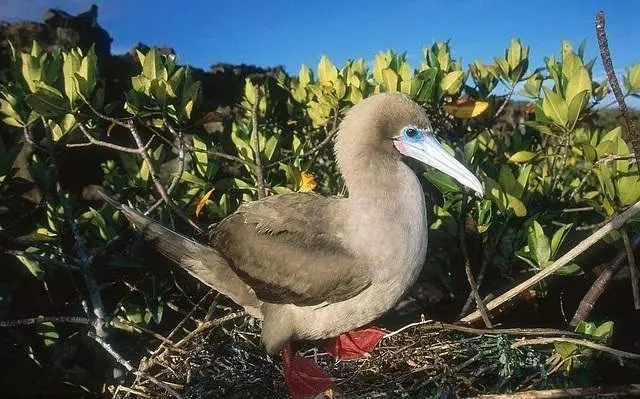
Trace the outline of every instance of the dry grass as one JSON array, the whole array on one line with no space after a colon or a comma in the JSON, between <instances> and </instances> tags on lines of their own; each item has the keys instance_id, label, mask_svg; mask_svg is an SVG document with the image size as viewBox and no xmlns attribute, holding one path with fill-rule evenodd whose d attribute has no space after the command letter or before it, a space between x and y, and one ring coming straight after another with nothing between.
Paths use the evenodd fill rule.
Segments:
<instances>
[{"instance_id":1,"label":"dry grass","mask_svg":"<svg viewBox=\"0 0 640 399\"><path fill-rule=\"evenodd\" d=\"M522 337L544 337L551 340L573 334L555 330L524 330L518 329L487 331L438 323L422 322L405 328L386 337L370 357L355 361L337 361L321 350L323 343L299 343L299 355L313 358L336 380L338 388L333 397L361 398L392 397L459 397L553 387L561 381L566 385L569 380L563 373L566 360L553 353L553 342L543 346L513 345ZM260 343L260 323L242 313L231 313L213 318L201 302L154 352L140 362L139 370L143 373L130 387L119 386L114 392L115 398L136 397L161 398L170 396L159 382L174 389L184 398L287 398L280 361L267 357ZM194 327L190 329L184 326L191 323Z\"/></svg>"}]
</instances>

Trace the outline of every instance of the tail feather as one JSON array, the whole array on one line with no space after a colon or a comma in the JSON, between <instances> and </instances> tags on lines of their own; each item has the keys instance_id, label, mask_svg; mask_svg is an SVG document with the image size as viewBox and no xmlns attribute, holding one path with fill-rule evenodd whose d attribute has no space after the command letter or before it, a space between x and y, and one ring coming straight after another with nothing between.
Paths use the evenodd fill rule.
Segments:
<instances>
[{"instance_id":1,"label":"tail feather","mask_svg":"<svg viewBox=\"0 0 640 399\"><path fill-rule=\"evenodd\" d=\"M188 272L197 279L221 293L229 297L244 308L250 314L257 317L261 317L260 307L262 303L256 296L252 288L239 278L222 255L215 249L197 242L165 227L139 212L126 205L122 204L102 191L98 191L99 195L108 203L118 209L130 222L158 251Z\"/></svg>"}]
</instances>

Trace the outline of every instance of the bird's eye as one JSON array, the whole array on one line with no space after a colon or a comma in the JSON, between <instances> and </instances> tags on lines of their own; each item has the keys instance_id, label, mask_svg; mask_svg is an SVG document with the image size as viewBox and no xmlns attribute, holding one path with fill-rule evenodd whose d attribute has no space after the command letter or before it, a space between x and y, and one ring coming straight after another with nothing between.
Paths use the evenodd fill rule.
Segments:
<instances>
[{"instance_id":1,"label":"bird's eye","mask_svg":"<svg viewBox=\"0 0 640 399\"><path fill-rule=\"evenodd\" d=\"M420 136L420 132L417 128L413 127L409 126L411 127L406 127L404 130L404 135L409 138L416 139L418 139Z\"/></svg>"}]
</instances>

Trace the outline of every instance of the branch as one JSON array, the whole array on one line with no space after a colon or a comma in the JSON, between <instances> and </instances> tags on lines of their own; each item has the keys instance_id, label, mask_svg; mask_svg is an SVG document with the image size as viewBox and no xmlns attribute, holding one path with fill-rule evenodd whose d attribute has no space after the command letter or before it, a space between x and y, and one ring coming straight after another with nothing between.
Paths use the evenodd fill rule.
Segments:
<instances>
[{"instance_id":1,"label":"branch","mask_svg":"<svg viewBox=\"0 0 640 399\"><path fill-rule=\"evenodd\" d=\"M176 131L165 119L164 124L168 129L176 138L178 141L178 172L167 189L167 194L171 195L177 186L183 175L185 167L185 147L183 134L182 130ZM162 197L148 209L144 214L147 215L154 211L156 208L162 204Z\"/></svg>"},{"instance_id":2,"label":"branch","mask_svg":"<svg viewBox=\"0 0 640 399\"><path fill-rule=\"evenodd\" d=\"M461 213L461 217L459 223L460 244L464 260L465 270L471 291L486 327L491 329L492 324L486 307L479 293L477 284L472 272L468 250L466 244L466 233L465 229L466 211L466 207L467 195L465 190L462 194Z\"/></svg>"},{"instance_id":3,"label":"branch","mask_svg":"<svg viewBox=\"0 0 640 399\"><path fill-rule=\"evenodd\" d=\"M635 155L636 163L640 166L640 140L637 133L635 122L630 118L623 94L617 79L615 72L608 45L608 41L605 29L605 19L604 12L600 11L596 15L595 21L596 21L595 27L601 56L604 68L606 72L608 79L624 120L631 144Z\"/></svg>"},{"instance_id":4,"label":"branch","mask_svg":"<svg viewBox=\"0 0 640 399\"><path fill-rule=\"evenodd\" d=\"M594 244L599 241L611 232L621 227L630 219L640 212L640 200L622 213L618 215L601 228L588 237L560 258L530 278L486 304L489 311L499 307L512 299L528 288L541 281L561 268ZM461 319L462 322L470 323L475 321L481 317L479 311L476 311Z\"/></svg>"},{"instance_id":5,"label":"branch","mask_svg":"<svg viewBox=\"0 0 640 399\"><path fill-rule=\"evenodd\" d=\"M100 337L89 332L89 337L99 344L101 347L129 372L135 375L136 377L145 378L165 390L169 394L175 398L182 399L182 396L168 385L158 380L154 377L136 369L125 359L117 352L105 341Z\"/></svg>"},{"instance_id":6,"label":"branch","mask_svg":"<svg viewBox=\"0 0 640 399\"><path fill-rule=\"evenodd\" d=\"M25 326L49 322L54 323L60 323L81 324L88 325L92 324L92 320L86 317L68 316L39 316L37 317L13 320L6 320L0 321L0 327L12 327Z\"/></svg>"},{"instance_id":7,"label":"branch","mask_svg":"<svg viewBox=\"0 0 640 399\"><path fill-rule=\"evenodd\" d=\"M52 165L52 175L55 182L55 187L59 202L61 203L65 217L74 238L79 257L78 263L88 291L94 316L93 327L97 336L103 338L107 336L107 332L105 329L105 312L103 303L98 284L92 269L93 258L89 255L84 238L81 233L76 220L67 199L63 193L58 171L54 149L52 144L48 146L49 154ZM51 131L47 128L47 133L51 136ZM53 143L53 137L51 137L52 143Z\"/></svg>"},{"instance_id":8,"label":"branch","mask_svg":"<svg viewBox=\"0 0 640 399\"><path fill-rule=\"evenodd\" d=\"M298 155L291 155L274 162L272 162L266 165L266 168L269 168L278 165L283 162L287 162L294 159L299 158L303 158L314 154L331 142L339 130L338 119L338 110L334 108L334 116L332 125L332 129L328 132L325 138L319 143L307 151L302 154Z\"/></svg>"},{"instance_id":9,"label":"branch","mask_svg":"<svg viewBox=\"0 0 640 399\"><path fill-rule=\"evenodd\" d=\"M91 135L81 123L78 123L78 127L84 135L89 141L89 143L81 143L81 145L92 144L100 146L127 153L140 154L140 149L135 148L131 148L118 145L111 143L96 139ZM67 148L73 146L72 144L67 144Z\"/></svg>"},{"instance_id":10,"label":"branch","mask_svg":"<svg viewBox=\"0 0 640 399\"><path fill-rule=\"evenodd\" d=\"M179 216L191 226L199 233L203 233L202 229L190 219L178 208L174 206L159 178L140 136L132 120L127 122L127 127L137 145L144 162L146 162L149 169L149 173L158 193L159 193L163 201Z\"/></svg>"},{"instance_id":11,"label":"branch","mask_svg":"<svg viewBox=\"0 0 640 399\"><path fill-rule=\"evenodd\" d=\"M545 345L558 342L564 342L587 347L593 349L604 352L619 358L624 358L636 360L640 360L640 354L628 352L616 349L587 340L565 337L544 337L546 338L524 339L516 342L511 345L512 350L513 349L524 346L535 345Z\"/></svg>"},{"instance_id":12,"label":"branch","mask_svg":"<svg viewBox=\"0 0 640 399\"><path fill-rule=\"evenodd\" d=\"M595 303L605 290L607 286L612 279L625 264L626 255L626 251L621 251L609 264L593 283L582 299L570 323L571 326L575 327L582 321L587 319L593 309ZM640 245L640 233L637 233L633 239L632 248L637 249Z\"/></svg>"},{"instance_id":13,"label":"branch","mask_svg":"<svg viewBox=\"0 0 640 399\"><path fill-rule=\"evenodd\" d=\"M625 248L630 274L630 281L631 283L635 310L640 310L640 290L638 284L638 270L636 264L634 250L629 238L628 229L624 225L620 230Z\"/></svg>"},{"instance_id":14,"label":"branch","mask_svg":"<svg viewBox=\"0 0 640 399\"><path fill-rule=\"evenodd\" d=\"M640 394L640 384L631 384L619 386L604 386L584 387L556 389L538 390L531 390L508 394L495 394L481 395L468 398L471 399L547 399L574 397L616 397L621 396L625 397Z\"/></svg>"},{"instance_id":15,"label":"branch","mask_svg":"<svg viewBox=\"0 0 640 399\"><path fill-rule=\"evenodd\" d=\"M254 171L256 176L256 180L258 199L262 199L266 196L265 187L264 172L260 148L258 125L258 118L260 99L260 90L258 84L254 84L253 87L255 100L252 109L252 148L253 146L255 164Z\"/></svg>"}]
</instances>

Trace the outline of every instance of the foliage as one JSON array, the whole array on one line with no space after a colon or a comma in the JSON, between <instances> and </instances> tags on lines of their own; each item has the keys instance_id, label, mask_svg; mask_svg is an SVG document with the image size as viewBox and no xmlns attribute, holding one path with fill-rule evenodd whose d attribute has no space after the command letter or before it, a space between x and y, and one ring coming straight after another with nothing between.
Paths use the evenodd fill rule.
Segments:
<instances>
[{"instance_id":1,"label":"foliage","mask_svg":"<svg viewBox=\"0 0 640 399\"><path fill-rule=\"evenodd\" d=\"M103 83L94 51L46 52L35 42L29 52L13 51L12 65L13 81L0 89L0 114L7 128L0 142L0 222L4 254L22 263L25 273L0 286L2 319L7 318L17 281L36 279L43 291L52 290L63 274L82 287L63 309L71 314L81 314L85 306L107 330L138 334L149 329L166 329L166 315L176 309L171 299L180 286L166 269L153 269L136 248L125 241L123 217L111 207L101 205L65 183L59 160L78 146L92 152L98 146L109 154L99 161L103 176L96 182L139 209L148 210L178 230L189 231L189 217L195 215L199 222L218 220L234 211L240 203L260 198L262 186L268 195L315 189L329 195L343 192L330 145L346 109L375 93L398 90L423 105L450 148L480 177L486 189L486 198L469 198L450 177L428 170L423 176L443 194L433 205L432 229L447 248L458 248L460 230L455 220L464 219L468 234L482 237L479 257L486 265L484 292L491 292L505 285L505 278L517 279L544 268L588 234L589 230L640 200L637 164L631 162L628 140L620 126L602 128L598 116L609 89L606 83L592 80L593 60L584 60L584 45L575 50L569 42L563 42L558 56L546 56L544 66L530 68L529 47L514 38L503 56L488 64L476 60L465 68L461 60L455 58L449 42L439 42L424 50L422 61L412 67L405 53L379 52L371 66L362 59L348 61L340 68L323 56L315 70L303 65L295 78L284 74L247 80L239 114L221 134L208 134L198 121L209 111L201 107L201 87L188 66L180 66L174 56L138 52L139 72L130 78L130 86L119 101L105 104ZM458 300L467 287L451 277L464 263L434 255L428 260L430 273ZM37 359L71 334L57 322L37 324L37 333L44 344L32 358ZM595 265L581 258L557 272L563 285ZM640 65L633 65L625 75L626 95L640 96ZM506 117L514 93L530 99L520 113ZM549 283L543 282L535 288L536 298L543 298ZM26 193L33 188L41 193L41 199L31 203ZM15 163L24 148L30 151L25 163ZM87 385L89 381L66 374L75 383ZM621 246L619 235L610 236L611 245ZM559 355L576 349L555 346Z\"/></svg>"}]
</instances>

